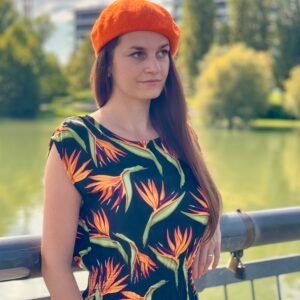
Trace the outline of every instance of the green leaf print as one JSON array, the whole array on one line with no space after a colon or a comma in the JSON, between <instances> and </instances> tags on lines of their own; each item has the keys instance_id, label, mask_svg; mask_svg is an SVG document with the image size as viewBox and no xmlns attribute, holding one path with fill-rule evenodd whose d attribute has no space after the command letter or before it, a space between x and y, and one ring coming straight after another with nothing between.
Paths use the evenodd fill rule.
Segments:
<instances>
[{"instance_id":1,"label":"green leaf print","mask_svg":"<svg viewBox=\"0 0 300 300\"><path fill-rule=\"evenodd\" d=\"M96 155L96 144L94 135L91 134L89 130L88 131L88 135L90 151L92 159L95 165L98 166Z\"/></svg>"},{"instance_id":2,"label":"green leaf print","mask_svg":"<svg viewBox=\"0 0 300 300\"><path fill-rule=\"evenodd\" d=\"M89 230L87 226L85 221L84 220L80 218L78 221L78 225L83 228L86 232L89 232Z\"/></svg>"},{"instance_id":3,"label":"green leaf print","mask_svg":"<svg viewBox=\"0 0 300 300\"><path fill-rule=\"evenodd\" d=\"M82 120L77 118L78 119L75 119L71 120L71 123L76 124L78 124L82 126L86 129L88 136L90 151L91 156L95 165L98 166L97 160L96 157L96 149L95 136L93 135L88 127Z\"/></svg>"},{"instance_id":4,"label":"green leaf print","mask_svg":"<svg viewBox=\"0 0 300 300\"><path fill-rule=\"evenodd\" d=\"M145 246L147 242L150 230L152 226L166 218L173 213L176 209L178 205L179 205L185 194L183 191L182 195L181 195L170 202L166 202L166 203L156 210L152 212L146 225L143 236L143 245Z\"/></svg>"},{"instance_id":5,"label":"green leaf print","mask_svg":"<svg viewBox=\"0 0 300 300\"><path fill-rule=\"evenodd\" d=\"M144 298L146 299L144 300L152 300L152 294L159 288L168 282L169 281L163 280L162 280L157 283L149 287L149 288L146 293Z\"/></svg>"},{"instance_id":6,"label":"green leaf print","mask_svg":"<svg viewBox=\"0 0 300 300\"><path fill-rule=\"evenodd\" d=\"M123 258L126 263L128 264L128 257L125 251L119 242L111 239L108 237L90 237L89 239L91 243L92 243L105 247L113 248L117 249Z\"/></svg>"},{"instance_id":7,"label":"green leaf print","mask_svg":"<svg viewBox=\"0 0 300 300\"><path fill-rule=\"evenodd\" d=\"M156 149L156 150L160 152L160 154L164 156L166 160L167 160L172 164L174 165L178 172L180 176L180 188L182 188L185 182L185 175L183 171L179 161L168 153L166 152L154 142L153 141L154 146Z\"/></svg>"},{"instance_id":8,"label":"green leaf print","mask_svg":"<svg viewBox=\"0 0 300 300\"><path fill-rule=\"evenodd\" d=\"M76 142L78 142L83 149L84 149L86 153L87 151L85 143L81 137L72 129L68 127L66 127L65 130L61 131L59 135L55 136L52 137L52 139L58 142L60 142L64 140L65 139L70 138L74 138Z\"/></svg>"},{"instance_id":9,"label":"green leaf print","mask_svg":"<svg viewBox=\"0 0 300 300\"><path fill-rule=\"evenodd\" d=\"M145 170L145 168L139 165L133 167L124 169L124 170L121 174L121 176L123 184L125 191L125 211L126 213L131 203L133 191L132 187L132 183L130 179L130 177L131 173L136 172L143 170Z\"/></svg>"},{"instance_id":10,"label":"green leaf print","mask_svg":"<svg viewBox=\"0 0 300 300\"><path fill-rule=\"evenodd\" d=\"M164 255L160 253L154 248L149 245L150 246L148 246L151 250L156 256L159 261L167 268L173 271L174 272L176 287L178 287L178 276L179 260L175 257L169 257Z\"/></svg>"},{"instance_id":11,"label":"green leaf print","mask_svg":"<svg viewBox=\"0 0 300 300\"><path fill-rule=\"evenodd\" d=\"M185 212L182 211L183 214L196 221L204 225L206 225L208 221L208 216L199 215Z\"/></svg>"},{"instance_id":12,"label":"green leaf print","mask_svg":"<svg viewBox=\"0 0 300 300\"><path fill-rule=\"evenodd\" d=\"M117 139L110 137L109 136L110 139L118 144L130 152L141 157L153 160L160 174L162 175L163 170L161 165L155 156L149 149L136 145L131 145L127 142L123 142Z\"/></svg>"},{"instance_id":13,"label":"green leaf print","mask_svg":"<svg viewBox=\"0 0 300 300\"><path fill-rule=\"evenodd\" d=\"M130 278L132 282L133 277L134 269L136 261L137 255L136 246L134 242L130 239L124 235L120 233L114 233L114 235L125 241L129 244L131 251L131 258L130 263L131 271Z\"/></svg>"},{"instance_id":14,"label":"green leaf print","mask_svg":"<svg viewBox=\"0 0 300 300\"><path fill-rule=\"evenodd\" d=\"M183 268L183 272L185 281L187 296L187 300L190 300L188 288L188 283L189 285L188 279L189 281L188 276L188 269L186 263L186 258L185 256L182 267Z\"/></svg>"}]
</instances>

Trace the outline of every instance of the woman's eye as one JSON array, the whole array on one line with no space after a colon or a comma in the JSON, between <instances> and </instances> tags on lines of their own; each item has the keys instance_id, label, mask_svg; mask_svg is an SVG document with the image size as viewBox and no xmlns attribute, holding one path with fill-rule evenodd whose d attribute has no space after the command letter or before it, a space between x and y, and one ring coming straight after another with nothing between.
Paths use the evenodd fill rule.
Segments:
<instances>
[{"instance_id":1,"label":"woman's eye","mask_svg":"<svg viewBox=\"0 0 300 300\"><path fill-rule=\"evenodd\" d=\"M165 50L161 50L160 53L163 55L161 56L165 56L168 55L169 51L170 50L163 49Z\"/></svg>"},{"instance_id":2,"label":"woman's eye","mask_svg":"<svg viewBox=\"0 0 300 300\"><path fill-rule=\"evenodd\" d=\"M143 53L140 51L136 51L138 52L134 52L131 56L136 57L138 58L142 56Z\"/></svg>"}]
</instances>

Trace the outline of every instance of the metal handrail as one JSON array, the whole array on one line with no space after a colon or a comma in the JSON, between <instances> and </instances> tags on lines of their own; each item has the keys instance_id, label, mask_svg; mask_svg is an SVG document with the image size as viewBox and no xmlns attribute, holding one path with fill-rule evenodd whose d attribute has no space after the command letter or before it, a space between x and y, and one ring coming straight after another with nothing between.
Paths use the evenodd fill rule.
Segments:
<instances>
[{"instance_id":1,"label":"metal handrail","mask_svg":"<svg viewBox=\"0 0 300 300\"><path fill-rule=\"evenodd\" d=\"M224 214L221 218L222 247L222 252L232 252L255 246L300 240L300 206L295 207L281 208L247 212L239 211ZM41 277L41 257L40 250L41 236L24 235L26 236L4 237L0 239L0 281L16 280L37 277ZM205 274L197 284L197 290L201 290L204 286L208 286L206 278L209 278L210 274L215 274L225 271L221 268ZM300 256L294 256L299 267ZM74 271L79 270L74 264Z\"/></svg>"}]
</instances>

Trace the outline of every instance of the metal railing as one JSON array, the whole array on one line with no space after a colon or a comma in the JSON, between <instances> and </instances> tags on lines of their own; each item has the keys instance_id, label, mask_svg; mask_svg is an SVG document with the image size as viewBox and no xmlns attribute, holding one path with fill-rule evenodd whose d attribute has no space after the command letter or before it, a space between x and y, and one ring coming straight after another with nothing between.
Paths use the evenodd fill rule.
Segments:
<instances>
[{"instance_id":1,"label":"metal railing","mask_svg":"<svg viewBox=\"0 0 300 300\"><path fill-rule=\"evenodd\" d=\"M299 254L250 262L244 264L240 261L243 254L243 249L256 246L292 241L300 240L300 206L248 212L239 211L224 214L221 219L222 245L222 252L231 252L232 259L228 267L220 267L214 270L210 270L196 282L197 291L201 292L206 288L224 285L224 298L228 300L227 291L227 285L239 282L250 281L251 287L252 299L255 299L255 292L253 281L257 279L272 276L276 276L278 299L282 299L279 275L294 272L300 272L300 248ZM18 280L37 277L41 277L40 236L19 236L0 238L0 281ZM74 271L79 270L74 264Z\"/></svg>"}]
</instances>

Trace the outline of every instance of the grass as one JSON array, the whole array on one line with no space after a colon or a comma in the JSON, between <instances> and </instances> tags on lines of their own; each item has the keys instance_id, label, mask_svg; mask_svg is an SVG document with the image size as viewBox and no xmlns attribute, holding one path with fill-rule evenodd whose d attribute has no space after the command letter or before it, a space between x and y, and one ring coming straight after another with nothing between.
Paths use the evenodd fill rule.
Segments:
<instances>
[{"instance_id":1,"label":"grass","mask_svg":"<svg viewBox=\"0 0 300 300\"><path fill-rule=\"evenodd\" d=\"M256 119L252 121L251 120L250 127L251 129L256 130L289 130L296 129L300 130L300 120L295 120L275 119Z\"/></svg>"}]
</instances>

